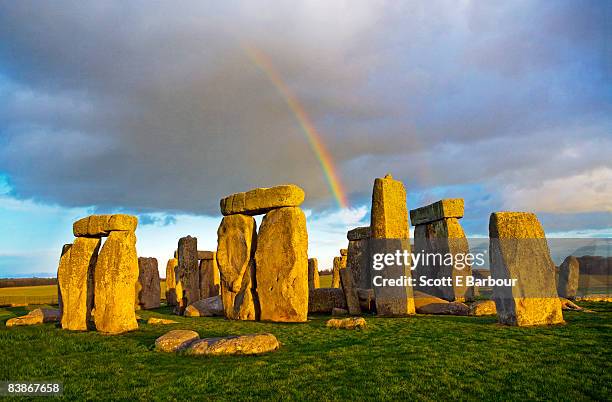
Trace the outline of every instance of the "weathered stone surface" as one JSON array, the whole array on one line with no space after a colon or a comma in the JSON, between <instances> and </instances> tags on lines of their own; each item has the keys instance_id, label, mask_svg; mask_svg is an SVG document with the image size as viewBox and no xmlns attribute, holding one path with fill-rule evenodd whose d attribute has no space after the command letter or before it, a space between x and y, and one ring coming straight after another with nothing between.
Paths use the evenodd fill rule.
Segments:
<instances>
[{"instance_id":1,"label":"weathered stone surface","mask_svg":"<svg viewBox=\"0 0 612 402\"><path fill-rule=\"evenodd\" d=\"M332 311L332 316L345 316L349 314L348 310L347 309L337 308L333 308Z\"/></svg>"},{"instance_id":2,"label":"weathered stone surface","mask_svg":"<svg viewBox=\"0 0 612 402\"><path fill-rule=\"evenodd\" d=\"M420 284L419 278L447 280L452 283L445 286L417 286L417 289L432 295L437 296L449 301L470 301L474 299L474 287L466 285L466 278L473 275L470 264L466 262L466 256L469 252L469 246L463 230L457 218L446 218L425 224L416 225L415 234L414 252L421 255L413 275ZM452 261L446 257L453 255Z\"/></svg>"},{"instance_id":3,"label":"weathered stone surface","mask_svg":"<svg viewBox=\"0 0 612 402\"><path fill-rule=\"evenodd\" d=\"M377 178L374 183L372 197L370 254L383 253L410 252L410 247L408 225L408 215L406 203L406 192L402 183L393 179L390 174L383 178ZM377 314L383 316L403 316L415 313L414 302L412 295L412 286L373 286L376 298ZM387 266L377 273L381 280L400 280L411 276L410 264Z\"/></svg>"},{"instance_id":4,"label":"weathered stone surface","mask_svg":"<svg viewBox=\"0 0 612 402\"><path fill-rule=\"evenodd\" d=\"M261 320L288 322L303 322L307 320L308 306L308 238L305 215L301 209L296 207L288 207L273 210L267 213L263 219L259 233L257 248L255 254L255 258L257 270L257 289L261 311Z\"/></svg>"},{"instance_id":5,"label":"weathered stone surface","mask_svg":"<svg viewBox=\"0 0 612 402\"><path fill-rule=\"evenodd\" d=\"M340 255L344 257L347 256L348 250L346 249L340 249Z\"/></svg>"},{"instance_id":6,"label":"weathered stone surface","mask_svg":"<svg viewBox=\"0 0 612 402\"><path fill-rule=\"evenodd\" d=\"M349 317L351 318L337 319L331 319L326 322L326 326L330 328L341 329L365 329L367 326L366 320L361 317Z\"/></svg>"},{"instance_id":7,"label":"weathered stone surface","mask_svg":"<svg viewBox=\"0 0 612 402\"><path fill-rule=\"evenodd\" d=\"M200 277L198 260L197 255L197 238L190 236L179 238L178 245L178 265L176 269L176 282L178 311L181 315L185 308L190 304L200 299ZM179 294L179 288L181 291Z\"/></svg>"},{"instance_id":8,"label":"weathered stone surface","mask_svg":"<svg viewBox=\"0 0 612 402\"><path fill-rule=\"evenodd\" d=\"M141 309L151 309L160 307L161 290L157 259L150 257L138 257L139 273L136 300Z\"/></svg>"},{"instance_id":9,"label":"weathered stone surface","mask_svg":"<svg viewBox=\"0 0 612 402\"><path fill-rule=\"evenodd\" d=\"M421 291L414 291L414 300L415 308L417 312L420 308L425 306L429 304L444 304L449 303L448 301L432 295L430 295Z\"/></svg>"},{"instance_id":10,"label":"weathered stone surface","mask_svg":"<svg viewBox=\"0 0 612 402\"><path fill-rule=\"evenodd\" d=\"M308 281L309 289L315 289L320 287L320 281L318 267L318 260L315 258L309 258L308 261Z\"/></svg>"},{"instance_id":11,"label":"weathered stone surface","mask_svg":"<svg viewBox=\"0 0 612 402\"><path fill-rule=\"evenodd\" d=\"M466 304L459 302L452 302L444 301L444 303L435 303L427 304L416 309L416 312L420 314L448 315L457 315L464 316L469 315L470 309Z\"/></svg>"},{"instance_id":12,"label":"weathered stone surface","mask_svg":"<svg viewBox=\"0 0 612 402\"><path fill-rule=\"evenodd\" d=\"M367 289L373 288L371 275L369 250L368 246L369 240L366 238L359 240L353 240L349 241L346 267L353 276L353 281L358 288Z\"/></svg>"},{"instance_id":13,"label":"weathered stone surface","mask_svg":"<svg viewBox=\"0 0 612 402\"><path fill-rule=\"evenodd\" d=\"M599 302L612 302L612 297L600 295L589 295L591 296L586 296L578 297L574 300L578 301Z\"/></svg>"},{"instance_id":14,"label":"weathered stone surface","mask_svg":"<svg viewBox=\"0 0 612 402\"><path fill-rule=\"evenodd\" d=\"M203 317L220 316L224 316L225 312L224 311L222 299L220 295L219 295L208 298L199 300L188 306L183 314L188 317Z\"/></svg>"},{"instance_id":15,"label":"weathered stone surface","mask_svg":"<svg viewBox=\"0 0 612 402\"><path fill-rule=\"evenodd\" d=\"M226 216L234 214L257 215L266 213L273 209L284 207L297 207L304 201L305 195L304 191L296 185L291 184L289 185L283 185L270 188L259 188L246 192L233 194L220 200L221 213Z\"/></svg>"},{"instance_id":16,"label":"weathered stone surface","mask_svg":"<svg viewBox=\"0 0 612 402\"><path fill-rule=\"evenodd\" d=\"M155 344L155 350L161 352L175 352L183 350L187 348L195 341L199 339L199 335L197 332L190 330L172 330L156 339Z\"/></svg>"},{"instance_id":17,"label":"weathered stone surface","mask_svg":"<svg viewBox=\"0 0 612 402\"><path fill-rule=\"evenodd\" d=\"M100 251L95 268L95 308L94 317L95 327L99 331L111 334L117 334L136 329L138 326L134 309L135 291L139 273L136 249L136 237L133 232L125 231L112 231Z\"/></svg>"},{"instance_id":18,"label":"weathered stone surface","mask_svg":"<svg viewBox=\"0 0 612 402\"><path fill-rule=\"evenodd\" d=\"M340 270L340 276L342 288L344 293L347 304L347 309L349 313L353 315L357 315L361 313L360 305L359 300L357 293L357 288L354 283L352 273L350 272L348 267L347 267Z\"/></svg>"},{"instance_id":19,"label":"weathered stone surface","mask_svg":"<svg viewBox=\"0 0 612 402\"><path fill-rule=\"evenodd\" d=\"M406 201L406 192L402 182L394 180L391 175L386 175L385 178L379 178L375 179L372 198L371 221L371 237L381 239L409 239L408 222L408 215Z\"/></svg>"},{"instance_id":20,"label":"weathered stone surface","mask_svg":"<svg viewBox=\"0 0 612 402\"><path fill-rule=\"evenodd\" d=\"M185 353L193 355L249 355L260 354L270 352L277 350L280 346L279 342L274 335L267 333L261 334L253 334L237 336L231 336L215 338L206 338L193 342Z\"/></svg>"},{"instance_id":21,"label":"weathered stone surface","mask_svg":"<svg viewBox=\"0 0 612 402\"><path fill-rule=\"evenodd\" d=\"M334 308L339 308L346 309L347 307L345 298L342 289L336 288L317 288L309 291L308 306L308 313L331 313Z\"/></svg>"},{"instance_id":22,"label":"weathered stone surface","mask_svg":"<svg viewBox=\"0 0 612 402\"><path fill-rule=\"evenodd\" d=\"M73 232L75 237L99 237L106 236L112 231L128 231L135 232L138 222L138 220L136 216L121 214L115 214L113 215L93 215L80 219L73 224Z\"/></svg>"},{"instance_id":23,"label":"weathered stone surface","mask_svg":"<svg viewBox=\"0 0 612 402\"><path fill-rule=\"evenodd\" d=\"M197 252L198 256L198 260L209 260L216 259L216 252L212 251L199 251Z\"/></svg>"},{"instance_id":24,"label":"weathered stone surface","mask_svg":"<svg viewBox=\"0 0 612 402\"><path fill-rule=\"evenodd\" d=\"M61 302L61 309L62 313L61 324L63 329L74 330L87 330L94 304L94 274L101 242L99 238L77 238L74 243L61 257L58 269L58 285Z\"/></svg>"},{"instance_id":25,"label":"weathered stone surface","mask_svg":"<svg viewBox=\"0 0 612 402\"><path fill-rule=\"evenodd\" d=\"M204 259L200 260L199 272L200 274L200 298L204 299L215 296L220 295L220 276L215 253L212 253L214 258L210 259Z\"/></svg>"},{"instance_id":26,"label":"weathered stone surface","mask_svg":"<svg viewBox=\"0 0 612 402\"><path fill-rule=\"evenodd\" d=\"M359 300L360 308L362 312L367 312L374 313L376 310L374 289L363 289L357 288L357 295Z\"/></svg>"},{"instance_id":27,"label":"weathered stone surface","mask_svg":"<svg viewBox=\"0 0 612 402\"><path fill-rule=\"evenodd\" d=\"M568 256L559 267L559 272L557 284L557 290L559 297L574 299L577 295L578 288L579 284L580 266L579 260L573 256Z\"/></svg>"},{"instance_id":28,"label":"weathered stone surface","mask_svg":"<svg viewBox=\"0 0 612 402\"><path fill-rule=\"evenodd\" d=\"M494 315L497 313L495 301L491 300L484 300L475 302L470 305L470 311L469 315L476 316Z\"/></svg>"},{"instance_id":29,"label":"weathered stone surface","mask_svg":"<svg viewBox=\"0 0 612 402\"><path fill-rule=\"evenodd\" d=\"M331 287L334 288L340 288L341 285L340 280L340 270L345 268L346 266L347 258L342 256L338 257L334 257L333 262Z\"/></svg>"},{"instance_id":30,"label":"weathered stone surface","mask_svg":"<svg viewBox=\"0 0 612 402\"><path fill-rule=\"evenodd\" d=\"M147 320L147 324L154 325L167 325L179 323L176 321L167 319L152 317Z\"/></svg>"},{"instance_id":31,"label":"weathered stone surface","mask_svg":"<svg viewBox=\"0 0 612 402\"><path fill-rule=\"evenodd\" d=\"M498 319L501 324L522 326L555 324L564 322L555 284L555 266L551 258L544 232L536 216L532 213L514 212L496 212L491 215L489 224L491 277L495 279L517 279L516 286L494 287L493 299L495 299Z\"/></svg>"},{"instance_id":32,"label":"weathered stone surface","mask_svg":"<svg viewBox=\"0 0 612 402\"><path fill-rule=\"evenodd\" d=\"M415 226L432 222L448 218L462 218L464 214L464 201L461 197L456 199L444 199L423 207L418 208L410 211L410 220L412 225Z\"/></svg>"},{"instance_id":33,"label":"weathered stone surface","mask_svg":"<svg viewBox=\"0 0 612 402\"><path fill-rule=\"evenodd\" d=\"M172 258L168 260L166 268L166 302L168 306L176 306L177 304L176 276L176 269L178 266L178 258Z\"/></svg>"},{"instance_id":34,"label":"weathered stone surface","mask_svg":"<svg viewBox=\"0 0 612 402\"><path fill-rule=\"evenodd\" d=\"M347 232L347 239L350 241L357 241L367 239L371 237L371 230L369 226L365 227L358 227Z\"/></svg>"},{"instance_id":35,"label":"weathered stone surface","mask_svg":"<svg viewBox=\"0 0 612 402\"><path fill-rule=\"evenodd\" d=\"M19 326L26 326L59 321L60 317L60 311L56 309L36 309L31 311L26 315L20 317L16 317L8 320L5 322L6 327Z\"/></svg>"},{"instance_id":36,"label":"weathered stone surface","mask_svg":"<svg viewBox=\"0 0 612 402\"><path fill-rule=\"evenodd\" d=\"M237 214L224 217L218 229L218 246L216 256L220 276L221 292L226 318L238 320L258 320L259 307L254 279L254 255L257 245L256 222L251 216Z\"/></svg>"},{"instance_id":37,"label":"weathered stone surface","mask_svg":"<svg viewBox=\"0 0 612 402\"><path fill-rule=\"evenodd\" d=\"M560 297L560 301L562 306L562 310L573 311L582 311L585 310L570 300L563 298Z\"/></svg>"}]
</instances>

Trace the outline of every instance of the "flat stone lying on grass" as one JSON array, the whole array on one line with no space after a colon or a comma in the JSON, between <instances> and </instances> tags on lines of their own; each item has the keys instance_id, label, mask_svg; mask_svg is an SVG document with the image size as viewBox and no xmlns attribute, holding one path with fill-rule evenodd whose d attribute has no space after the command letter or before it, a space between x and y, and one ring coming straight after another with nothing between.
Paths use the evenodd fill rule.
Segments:
<instances>
[{"instance_id":1,"label":"flat stone lying on grass","mask_svg":"<svg viewBox=\"0 0 612 402\"><path fill-rule=\"evenodd\" d=\"M494 315L497 313L495 301L491 300L484 300L475 302L470 305L470 310L469 315L473 316L477 316Z\"/></svg>"},{"instance_id":2,"label":"flat stone lying on grass","mask_svg":"<svg viewBox=\"0 0 612 402\"><path fill-rule=\"evenodd\" d=\"M6 321L5 327L34 325L39 324L59 321L60 317L60 311L56 309L36 309L31 311L26 315L19 317L12 318Z\"/></svg>"},{"instance_id":3,"label":"flat stone lying on grass","mask_svg":"<svg viewBox=\"0 0 612 402\"><path fill-rule=\"evenodd\" d=\"M418 314L429 314L452 315L469 315L469 308L466 304L458 302L451 302L425 293L420 291L414 291L414 297L415 309Z\"/></svg>"},{"instance_id":4,"label":"flat stone lying on grass","mask_svg":"<svg viewBox=\"0 0 612 402\"><path fill-rule=\"evenodd\" d=\"M203 317L220 316L224 316L224 309L222 299L220 295L199 300L195 302L190 305L185 309L184 316L189 317Z\"/></svg>"},{"instance_id":5,"label":"flat stone lying on grass","mask_svg":"<svg viewBox=\"0 0 612 402\"><path fill-rule=\"evenodd\" d=\"M147 320L147 324L154 325L163 325L174 324L179 323L176 321L167 319L152 317Z\"/></svg>"},{"instance_id":6,"label":"flat stone lying on grass","mask_svg":"<svg viewBox=\"0 0 612 402\"><path fill-rule=\"evenodd\" d=\"M362 329L366 328L367 324L365 319L361 317L349 317L351 318L337 319L331 319L326 322L326 326L330 328L343 329Z\"/></svg>"},{"instance_id":7,"label":"flat stone lying on grass","mask_svg":"<svg viewBox=\"0 0 612 402\"><path fill-rule=\"evenodd\" d=\"M579 306L573 302L565 298L564 298L559 297L561 298L559 298L561 302L562 310L577 311L589 311L591 310L586 310Z\"/></svg>"},{"instance_id":8,"label":"flat stone lying on grass","mask_svg":"<svg viewBox=\"0 0 612 402\"><path fill-rule=\"evenodd\" d=\"M590 296L578 297L574 300L578 301L599 302L612 302L612 297L597 295L594 295Z\"/></svg>"},{"instance_id":9,"label":"flat stone lying on grass","mask_svg":"<svg viewBox=\"0 0 612 402\"><path fill-rule=\"evenodd\" d=\"M452 315L465 316L469 315L470 309L466 304L459 302L447 302L445 303L433 303L425 305L417 309L417 313L422 314L445 315Z\"/></svg>"},{"instance_id":10,"label":"flat stone lying on grass","mask_svg":"<svg viewBox=\"0 0 612 402\"><path fill-rule=\"evenodd\" d=\"M247 355L260 354L274 351L278 349L280 345L277 339L274 335L267 333L261 334L252 334L237 336L232 336L212 338L206 338L193 342L186 351L187 354L194 355Z\"/></svg>"},{"instance_id":11,"label":"flat stone lying on grass","mask_svg":"<svg viewBox=\"0 0 612 402\"><path fill-rule=\"evenodd\" d=\"M199 339L199 335L197 332L190 330L173 330L156 339L155 344L155 350L162 352L176 352L187 348L195 341Z\"/></svg>"}]
</instances>

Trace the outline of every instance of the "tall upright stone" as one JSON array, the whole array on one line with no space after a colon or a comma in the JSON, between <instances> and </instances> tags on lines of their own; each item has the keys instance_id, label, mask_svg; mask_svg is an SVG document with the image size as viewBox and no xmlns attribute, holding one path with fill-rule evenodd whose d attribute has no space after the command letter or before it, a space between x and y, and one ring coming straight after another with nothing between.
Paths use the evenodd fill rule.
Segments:
<instances>
[{"instance_id":1,"label":"tall upright stone","mask_svg":"<svg viewBox=\"0 0 612 402\"><path fill-rule=\"evenodd\" d=\"M368 242L370 237L370 226L356 228L347 232L347 236L349 243L347 253L347 267L353 276L353 282L357 288L364 289L372 289L372 283L371 272L369 264L370 255L369 254Z\"/></svg>"},{"instance_id":2,"label":"tall upright stone","mask_svg":"<svg viewBox=\"0 0 612 402\"><path fill-rule=\"evenodd\" d=\"M332 279L331 288L340 288L340 270L346 267L346 260L347 262L346 256L337 256L339 257L334 257L333 262L332 275Z\"/></svg>"},{"instance_id":3,"label":"tall upright stone","mask_svg":"<svg viewBox=\"0 0 612 402\"><path fill-rule=\"evenodd\" d=\"M152 309L160 307L161 290L157 259L152 257L139 257L138 259L139 273L136 300L141 309Z\"/></svg>"},{"instance_id":4,"label":"tall upright stone","mask_svg":"<svg viewBox=\"0 0 612 402\"><path fill-rule=\"evenodd\" d=\"M474 299L474 286L467 286L467 278L472 276L472 268L466 258L469 252L469 246L463 230L458 219L464 215L464 199L444 199L432 204L410 211L411 222L415 227L414 253L420 253L422 257L416 267L413 274L418 284L421 277L434 280L439 279L441 284L446 280L453 284L432 286L417 286L417 289L431 295L450 301L470 301Z\"/></svg>"},{"instance_id":5,"label":"tall upright stone","mask_svg":"<svg viewBox=\"0 0 612 402\"><path fill-rule=\"evenodd\" d=\"M563 298L572 299L576 298L579 284L580 266L579 260L573 256L568 256L559 267L559 271L557 283L557 288L558 296Z\"/></svg>"},{"instance_id":6,"label":"tall upright stone","mask_svg":"<svg viewBox=\"0 0 612 402\"><path fill-rule=\"evenodd\" d=\"M218 244L216 258L220 275L221 293L226 318L236 320L257 320L259 315L259 304L256 291L254 255L257 244L256 222L253 217L241 214L236 214L223 217L217 232L218 238Z\"/></svg>"},{"instance_id":7,"label":"tall upright stone","mask_svg":"<svg viewBox=\"0 0 612 402\"><path fill-rule=\"evenodd\" d=\"M308 281L309 289L315 289L320 287L320 281L318 267L318 260L315 258L308 258Z\"/></svg>"},{"instance_id":8,"label":"tall upright stone","mask_svg":"<svg viewBox=\"0 0 612 402\"><path fill-rule=\"evenodd\" d=\"M544 232L535 214L522 212L497 212L491 214L489 224L491 277L495 279L517 280L515 285L501 286L494 287L493 292L499 323L507 325L525 326L563 323L562 309L555 284L555 266L551 258Z\"/></svg>"},{"instance_id":9,"label":"tall upright stone","mask_svg":"<svg viewBox=\"0 0 612 402\"><path fill-rule=\"evenodd\" d=\"M410 248L408 224L408 212L406 202L406 193L403 183L394 179L389 174L382 178L375 179L372 198L371 221L371 254L381 254L410 252ZM386 267L372 275L384 280L400 281L405 285L399 286L379 285L374 287L376 302L377 314L383 316L401 316L415 314L415 307L412 287L407 284L406 279L411 277L410 263L402 263Z\"/></svg>"},{"instance_id":10,"label":"tall upright stone","mask_svg":"<svg viewBox=\"0 0 612 402\"><path fill-rule=\"evenodd\" d=\"M199 255L205 257L200 259L200 298L203 299L220 295L220 276L216 258L216 252L211 252L203 255L201 251Z\"/></svg>"},{"instance_id":11,"label":"tall upright stone","mask_svg":"<svg viewBox=\"0 0 612 402\"><path fill-rule=\"evenodd\" d=\"M176 306L177 304L176 276L176 269L178 266L178 258L172 258L168 260L166 267L166 293L165 291L166 298L166 302L168 306Z\"/></svg>"},{"instance_id":12,"label":"tall upright stone","mask_svg":"<svg viewBox=\"0 0 612 402\"><path fill-rule=\"evenodd\" d=\"M58 269L58 282L61 316L61 324L63 329L74 330L87 330L94 304L94 275L98 253L101 243L100 238L78 237L70 247L64 246Z\"/></svg>"},{"instance_id":13,"label":"tall upright stone","mask_svg":"<svg viewBox=\"0 0 612 402\"><path fill-rule=\"evenodd\" d=\"M182 314L185 308L192 303L200 299L199 271L197 242L197 238L190 236L179 238L178 245L178 265L176 273L177 283L177 289L181 288L181 294L177 293L178 312Z\"/></svg>"},{"instance_id":14,"label":"tall upright stone","mask_svg":"<svg viewBox=\"0 0 612 402\"><path fill-rule=\"evenodd\" d=\"M261 312L261 320L288 322L303 322L307 320L308 306L308 239L305 215L299 207L285 207L270 211L264 217L260 228L255 256L257 271L257 286Z\"/></svg>"},{"instance_id":15,"label":"tall upright stone","mask_svg":"<svg viewBox=\"0 0 612 402\"><path fill-rule=\"evenodd\" d=\"M95 266L95 309L94 316L95 326L98 331L113 334L123 333L138 328L134 308L135 292L139 274L138 261L136 250L136 237L133 231L111 231L100 252Z\"/></svg>"},{"instance_id":16,"label":"tall upright stone","mask_svg":"<svg viewBox=\"0 0 612 402\"><path fill-rule=\"evenodd\" d=\"M361 310L356 286L354 282L353 276L348 266L346 266L340 270L340 275L342 290L343 290L349 314L356 315L360 314Z\"/></svg>"}]
</instances>

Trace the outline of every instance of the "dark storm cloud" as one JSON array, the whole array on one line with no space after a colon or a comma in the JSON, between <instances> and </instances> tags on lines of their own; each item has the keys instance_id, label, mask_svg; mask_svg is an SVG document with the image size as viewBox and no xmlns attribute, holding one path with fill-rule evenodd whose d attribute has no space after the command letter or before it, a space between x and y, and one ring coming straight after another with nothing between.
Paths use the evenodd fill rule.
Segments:
<instances>
[{"instance_id":1,"label":"dark storm cloud","mask_svg":"<svg viewBox=\"0 0 612 402\"><path fill-rule=\"evenodd\" d=\"M493 195L486 208L504 205L504 192L536 187L546 182L599 169L612 169L608 158L612 150L609 83L610 53L605 47L610 34L610 6L600 2L509 3L397 2L296 3L291 6L265 2L182 3L181 7L168 3L43 3L16 2L0 4L0 136L0 170L8 173L17 196L72 206L88 205L151 212L218 213L218 199L227 193L291 181L306 188L309 206L330 206L330 196L322 171L295 119L270 82L244 51L244 46L255 46L267 53L314 120L338 166L352 201L367 200L373 178L389 171L406 182L410 191L423 191L421 201L428 201L427 190L445 186L478 186ZM539 208L536 200L525 207Z\"/></svg>"}]
</instances>

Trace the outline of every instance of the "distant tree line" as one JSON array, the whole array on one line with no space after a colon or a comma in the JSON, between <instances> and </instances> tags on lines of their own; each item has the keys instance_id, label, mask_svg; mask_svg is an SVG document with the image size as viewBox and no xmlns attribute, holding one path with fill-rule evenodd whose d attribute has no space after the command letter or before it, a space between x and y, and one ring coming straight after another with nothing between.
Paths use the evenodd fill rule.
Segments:
<instances>
[{"instance_id":1,"label":"distant tree line","mask_svg":"<svg viewBox=\"0 0 612 402\"><path fill-rule=\"evenodd\" d=\"M0 279L0 288L17 287L37 286L46 285L57 285L57 278L8 278L6 279Z\"/></svg>"}]
</instances>

